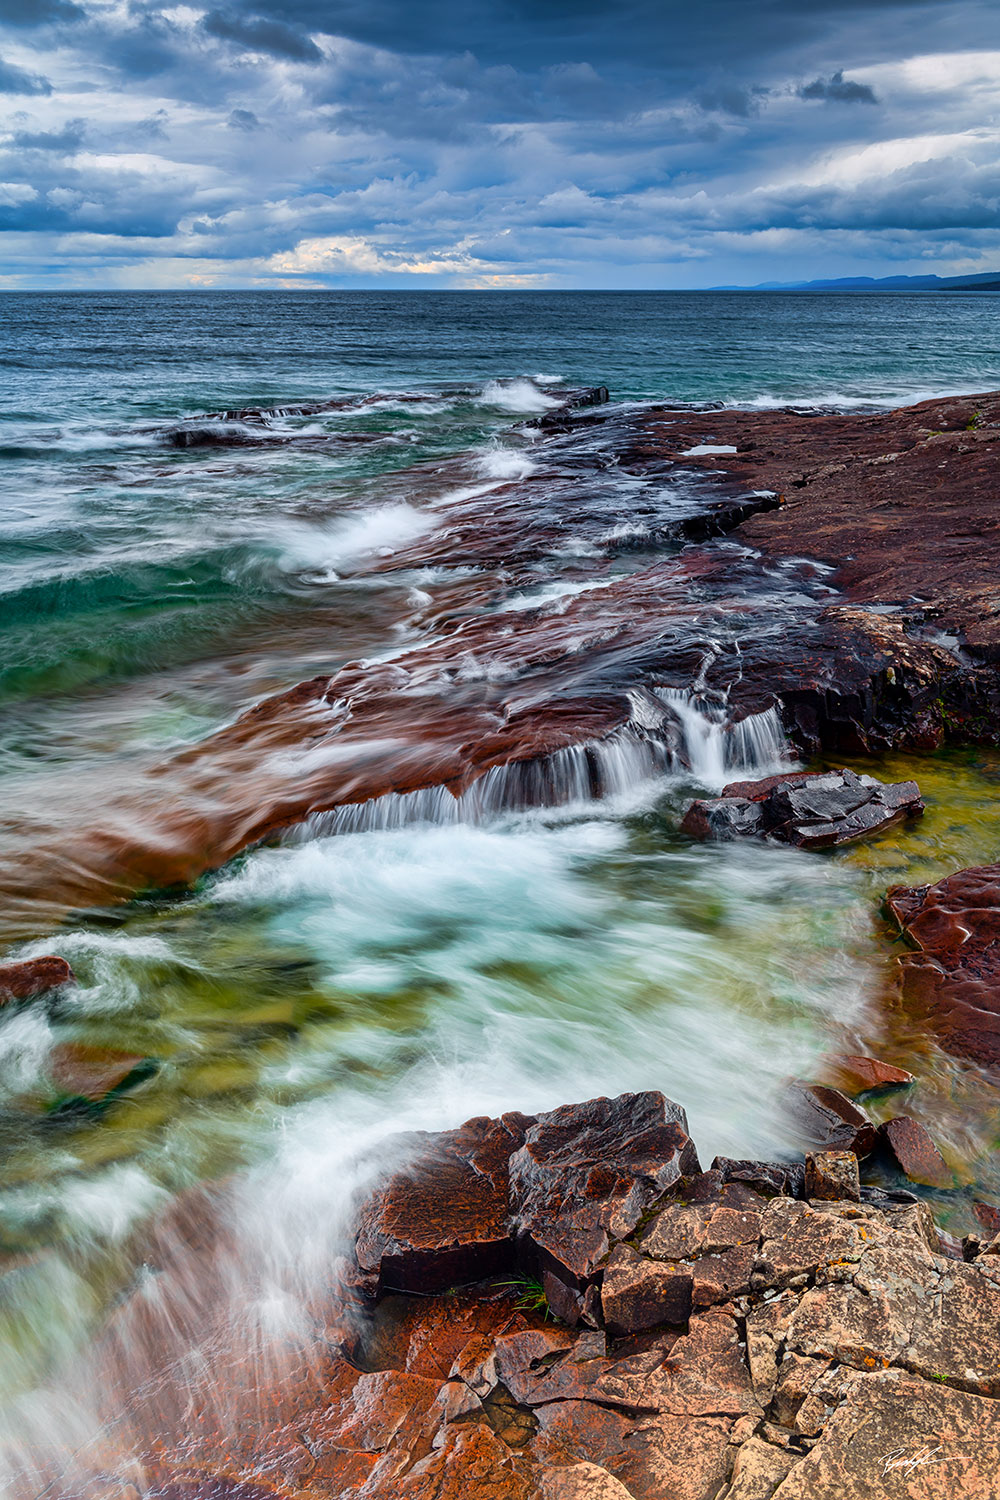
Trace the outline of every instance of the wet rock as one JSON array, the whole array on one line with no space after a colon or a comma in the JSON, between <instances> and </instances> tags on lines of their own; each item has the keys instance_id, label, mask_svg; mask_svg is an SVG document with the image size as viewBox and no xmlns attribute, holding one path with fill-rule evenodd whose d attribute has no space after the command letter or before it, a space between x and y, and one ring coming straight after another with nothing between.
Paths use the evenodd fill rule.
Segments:
<instances>
[{"instance_id":1,"label":"wet rock","mask_svg":"<svg viewBox=\"0 0 1000 1500\"><path fill-rule=\"evenodd\" d=\"M805 1163L805 1196L811 1199L860 1201L860 1185L857 1155L849 1151L832 1150L823 1152L807 1153Z\"/></svg>"},{"instance_id":2,"label":"wet rock","mask_svg":"<svg viewBox=\"0 0 1000 1500\"><path fill-rule=\"evenodd\" d=\"M48 1057L47 1072L52 1086L64 1100L81 1100L93 1103L102 1102L151 1076L158 1064L142 1055L123 1052L108 1048L91 1047L81 1043L66 1042L54 1045Z\"/></svg>"},{"instance_id":3,"label":"wet rock","mask_svg":"<svg viewBox=\"0 0 1000 1500\"><path fill-rule=\"evenodd\" d=\"M286 1368L244 1358L215 1368L206 1394L193 1389L189 1364L165 1373L150 1346L159 1324L146 1323L144 1385L156 1383L158 1419L142 1447L125 1434L119 1475L106 1445L97 1471L72 1491L79 1500L119 1496L141 1457L150 1495L256 1500L261 1483L276 1500L319 1494L374 1500L785 1500L949 1499L992 1495L1000 1478L998 1331L1000 1311L1000 1244L969 1246L971 1262L946 1258L927 1206L882 1194L879 1203L764 1196L715 1170L688 1174L647 1207L624 1241L611 1223L629 1222L618 1174L642 1183L649 1174L650 1134L665 1127L669 1107L656 1095L556 1110L538 1120L541 1158L527 1175L559 1212L557 1161L566 1163L569 1208L593 1203L583 1165L598 1158L602 1140L612 1162L608 1256L585 1287L594 1297L602 1273L607 1330L581 1331L516 1309L514 1289L489 1281L446 1295L387 1295L359 1321L353 1364L331 1351L327 1333ZM427 1146L410 1176L417 1208L437 1204L431 1162L463 1181L474 1162L499 1181L497 1130L532 1137L532 1121L474 1121ZM405 1244L403 1169L382 1183L394 1206L393 1244ZM672 1277L691 1290L690 1315L671 1327L663 1316ZM196 1215L194 1231L218 1233L226 1214ZM568 1120L575 1115L582 1144L574 1153ZM320 1327L337 1325L337 1317L317 1306ZM727 1301L701 1309L698 1292Z\"/></svg>"},{"instance_id":4,"label":"wet rock","mask_svg":"<svg viewBox=\"0 0 1000 1500\"><path fill-rule=\"evenodd\" d=\"M973 1211L980 1224L993 1236L1000 1234L1000 1206L978 1201L973 1203Z\"/></svg>"},{"instance_id":5,"label":"wet rock","mask_svg":"<svg viewBox=\"0 0 1000 1500\"><path fill-rule=\"evenodd\" d=\"M924 806L915 781L886 784L846 769L817 774L793 773L756 782L735 783L725 789L720 798L695 800L684 815L680 830L695 838L727 840L745 836L761 837L809 849L833 848L882 831L904 818L921 815Z\"/></svg>"},{"instance_id":6,"label":"wet rock","mask_svg":"<svg viewBox=\"0 0 1000 1500\"><path fill-rule=\"evenodd\" d=\"M360 1211L356 1244L357 1262L372 1292L443 1290L457 1283L473 1281L514 1267L508 1187L508 1163L525 1138L525 1129L533 1123L529 1117L513 1113L496 1120L483 1117L471 1120L457 1130L436 1135L417 1134L396 1145L411 1157L411 1164L395 1172L368 1198Z\"/></svg>"},{"instance_id":7,"label":"wet rock","mask_svg":"<svg viewBox=\"0 0 1000 1500\"><path fill-rule=\"evenodd\" d=\"M536 1118L515 1114L469 1121L457 1131L401 1138L393 1146L406 1162L372 1193L359 1210L356 1254L361 1290L376 1297L388 1291L436 1291L514 1269L516 1262L545 1277L545 1293L559 1315L571 1321L591 1319L596 1309L595 1279L613 1241L633 1232L644 1212L685 1175L699 1170L683 1111L658 1093L649 1092L565 1107Z\"/></svg>"},{"instance_id":8,"label":"wet rock","mask_svg":"<svg viewBox=\"0 0 1000 1500\"><path fill-rule=\"evenodd\" d=\"M915 1081L914 1075L902 1069L877 1059L861 1055L834 1054L829 1060L836 1072L838 1086L851 1094L900 1088L912 1085Z\"/></svg>"},{"instance_id":9,"label":"wet rock","mask_svg":"<svg viewBox=\"0 0 1000 1500\"><path fill-rule=\"evenodd\" d=\"M881 1125L878 1133L880 1139L902 1171L913 1181L927 1186L948 1187L953 1186L953 1177L939 1151L922 1125L909 1116L898 1116Z\"/></svg>"},{"instance_id":10,"label":"wet rock","mask_svg":"<svg viewBox=\"0 0 1000 1500\"><path fill-rule=\"evenodd\" d=\"M809 1142L824 1149L841 1149L853 1152L859 1159L869 1155L876 1146L876 1128L863 1110L838 1090L819 1085L796 1083L787 1090L786 1099L790 1114Z\"/></svg>"},{"instance_id":11,"label":"wet rock","mask_svg":"<svg viewBox=\"0 0 1000 1500\"><path fill-rule=\"evenodd\" d=\"M0 1006L12 1000L31 999L65 985L75 983L75 976L70 966L64 959L54 956L46 956L20 962L0 965Z\"/></svg>"},{"instance_id":12,"label":"wet rock","mask_svg":"<svg viewBox=\"0 0 1000 1500\"><path fill-rule=\"evenodd\" d=\"M742 1183L756 1193L765 1197L780 1195L799 1197L804 1193L804 1169L800 1163L773 1163L717 1157L712 1162L712 1169L719 1172L724 1183Z\"/></svg>"},{"instance_id":13,"label":"wet rock","mask_svg":"<svg viewBox=\"0 0 1000 1500\"><path fill-rule=\"evenodd\" d=\"M593 1276L615 1239L621 1239L636 1228L644 1212L684 1175L699 1171L696 1151L687 1131L685 1111L656 1092L645 1092L569 1106L543 1114L525 1130L524 1143L510 1160L511 1197L518 1234L538 1253L543 1267L580 1291Z\"/></svg>"},{"instance_id":14,"label":"wet rock","mask_svg":"<svg viewBox=\"0 0 1000 1500\"><path fill-rule=\"evenodd\" d=\"M989 1068L1000 1066L1000 864L964 869L932 885L914 888L892 887L886 895L885 911L914 951L898 958L896 979L904 1007L920 1022L929 1023L945 1049Z\"/></svg>"}]
</instances>

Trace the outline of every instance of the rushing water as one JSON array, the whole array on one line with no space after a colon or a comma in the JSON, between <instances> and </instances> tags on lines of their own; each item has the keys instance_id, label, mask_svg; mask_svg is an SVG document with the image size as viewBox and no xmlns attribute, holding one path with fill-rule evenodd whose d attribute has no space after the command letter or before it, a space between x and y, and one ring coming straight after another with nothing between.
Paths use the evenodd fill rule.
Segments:
<instances>
[{"instance_id":1,"label":"rushing water","mask_svg":"<svg viewBox=\"0 0 1000 1500\"><path fill-rule=\"evenodd\" d=\"M878 897L893 881L922 881L998 854L997 757L968 753L886 763L885 774L917 777L929 804L923 822L832 857L771 848L691 847L676 831L686 797L738 773L770 770L786 754L773 716L728 726L724 705L699 698L696 685L661 695L674 747L648 732L648 704L632 729L529 770L491 772L458 798L438 788L322 814L186 889L54 918L36 903L4 918L14 957L54 951L70 960L82 983L56 1006L9 1007L0 1018L0 1429L11 1470L51 1442L62 1452L89 1442L115 1400L84 1353L135 1274L137 1226L196 1184L243 1172L224 1212L239 1248L224 1274L226 1307L253 1307L253 1347L287 1336L326 1280L351 1187L384 1137L404 1127L440 1128L472 1115L652 1086L684 1103L704 1157L795 1149L795 1131L775 1103L787 1076L820 1076L825 1052L870 1049L919 1075L905 1108L927 1122L956 1170L957 1192L936 1202L960 1226L967 1184L1000 1191L994 1151L1000 1128L992 1087L885 1008L879 985L889 942L878 926ZM0 422L0 849L9 860L48 837L72 864L78 826L127 786L148 803L172 793L155 768L269 693L355 660L388 660L431 640L450 610L512 618L532 608L556 612L662 555L649 520L697 501L607 470L599 498L605 573L587 573L588 546L572 537L542 564L393 568L392 557L450 523L460 505L532 475L540 453L525 420L552 407L563 384L607 382L615 399L875 405L1000 384L998 303L974 296L183 294L0 297L5 393ZM66 1043L121 1049L155 1061L156 1071L102 1109L68 1107L51 1062ZM174 1293L162 1293L159 1347L178 1359L198 1346ZM179 446L173 432L203 432L206 414L264 406L273 414L230 417L225 446ZM798 608L812 586L790 578L774 584L780 609ZM195 1307L200 1260L191 1255L178 1284Z\"/></svg>"}]
</instances>

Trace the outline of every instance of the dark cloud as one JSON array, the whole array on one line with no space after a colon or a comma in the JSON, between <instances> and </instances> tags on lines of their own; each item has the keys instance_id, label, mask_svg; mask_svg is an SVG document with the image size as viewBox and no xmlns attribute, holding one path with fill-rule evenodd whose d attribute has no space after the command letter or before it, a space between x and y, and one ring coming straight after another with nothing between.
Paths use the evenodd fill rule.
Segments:
<instances>
[{"instance_id":1,"label":"dark cloud","mask_svg":"<svg viewBox=\"0 0 1000 1500\"><path fill-rule=\"evenodd\" d=\"M225 12L214 10L204 16L201 23L204 31L215 38L229 42L250 51L269 54L276 57L312 64L322 61L323 54L311 39L281 22L257 17L242 18L238 12Z\"/></svg>"},{"instance_id":2,"label":"dark cloud","mask_svg":"<svg viewBox=\"0 0 1000 1500\"><path fill-rule=\"evenodd\" d=\"M34 74L7 62L0 58L0 94L47 95L52 94L52 87L48 80L40 75Z\"/></svg>"},{"instance_id":3,"label":"dark cloud","mask_svg":"<svg viewBox=\"0 0 1000 1500\"><path fill-rule=\"evenodd\" d=\"M841 69L828 78L817 78L800 88L800 98L811 100L824 100L848 103L863 103L876 104L878 100L874 90L868 85L845 79Z\"/></svg>"},{"instance_id":4,"label":"dark cloud","mask_svg":"<svg viewBox=\"0 0 1000 1500\"><path fill-rule=\"evenodd\" d=\"M157 141L166 139L167 132L166 127L169 123L169 116L166 110L161 108L145 118L140 120L130 127L132 135L142 140L149 141Z\"/></svg>"},{"instance_id":5,"label":"dark cloud","mask_svg":"<svg viewBox=\"0 0 1000 1500\"><path fill-rule=\"evenodd\" d=\"M485 65L506 62L525 69L563 62L589 62L601 70L623 64L681 76L721 69L759 72L758 59L774 61L799 49L820 47L843 28L850 28L859 63L899 46L901 27L920 28L914 41L921 51L955 44L956 32L984 46L983 22L991 35L1000 35L1000 10L969 0L801 0L715 0L711 5L683 6L653 0L505 0L467 0L459 7L449 0L273 0L252 0L252 13L296 28L340 36L403 53L443 55L469 50ZM251 10L236 3L226 14L240 16ZM970 28L965 16L979 18L980 29Z\"/></svg>"},{"instance_id":6,"label":"dark cloud","mask_svg":"<svg viewBox=\"0 0 1000 1500\"><path fill-rule=\"evenodd\" d=\"M85 10L71 0L0 0L0 23L17 26L33 27L45 24L74 22L83 19L86 14Z\"/></svg>"},{"instance_id":7,"label":"dark cloud","mask_svg":"<svg viewBox=\"0 0 1000 1500\"><path fill-rule=\"evenodd\" d=\"M39 95L0 137L0 198L6 226L35 237L37 263L155 262L158 276L312 277L320 284L375 284L410 264L417 285L469 275L547 276L564 285L670 285L687 265L686 282L759 281L775 274L781 256L812 256L821 245L851 246L843 273L871 271L873 260L961 253L1000 221L1000 81L987 49L1000 41L1000 9L993 0L728 0L687 8L649 0L462 0L218 0L212 10L151 0L93 6L89 17L62 31L17 35L19 91ZM100 79L107 101L88 123L69 122L85 78ZM39 0L33 15L42 19L71 0ZM7 5L27 14L27 0L0 0L0 31ZM937 59L903 69L897 64L931 52ZM793 277L814 267L786 263Z\"/></svg>"},{"instance_id":8,"label":"dark cloud","mask_svg":"<svg viewBox=\"0 0 1000 1500\"><path fill-rule=\"evenodd\" d=\"M59 132L18 132L14 134L11 144L15 149L54 152L65 155L77 153L83 143L86 123L80 119L67 122Z\"/></svg>"}]
</instances>

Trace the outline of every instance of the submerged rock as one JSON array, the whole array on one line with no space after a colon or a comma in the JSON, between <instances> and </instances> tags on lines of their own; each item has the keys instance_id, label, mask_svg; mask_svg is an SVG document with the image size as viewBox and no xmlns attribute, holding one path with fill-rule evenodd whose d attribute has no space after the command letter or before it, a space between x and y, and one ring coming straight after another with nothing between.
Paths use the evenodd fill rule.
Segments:
<instances>
[{"instance_id":1,"label":"submerged rock","mask_svg":"<svg viewBox=\"0 0 1000 1500\"><path fill-rule=\"evenodd\" d=\"M71 967L64 959L54 956L45 956L35 959L0 965L0 1006L12 1000L30 999L68 984L75 983L76 977Z\"/></svg>"},{"instance_id":2,"label":"submerged rock","mask_svg":"<svg viewBox=\"0 0 1000 1500\"><path fill-rule=\"evenodd\" d=\"M905 818L920 815L925 808L915 781L888 784L846 768L824 773L792 773L728 785L719 798L694 800L683 817L681 831L695 838L729 840L741 837L760 837L809 849L836 847L882 831Z\"/></svg>"},{"instance_id":3,"label":"submerged rock","mask_svg":"<svg viewBox=\"0 0 1000 1500\"><path fill-rule=\"evenodd\" d=\"M49 1054L47 1071L50 1081L64 1100L80 1100L92 1103L102 1102L149 1077L156 1070L157 1064L146 1056L73 1042L64 1042L56 1045Z\"/></svg>"},{"instance_id":4,"label":"submerged rock","mask_svg":"<svg viewBox=\"0 0 1000 1500\"><path fill-rule=\"evenodd\" d=\"M875 1148L877 1136L876 1128L865 1112L840 1091L827 1087L796 1082L787 1089L786 1099L789 1112L807 1140L824 1149L841 1149L853 1152L859 1159L869 1155Z\"/></svg>"},{"instance_id":5,"label":"submerged rock","mask_svg":"<svg viewBox=\"0 0 1000 1500\"><path fill-rule=\"evenodd\" d=\"M877 1059L862 1055L835 1054L829 1060L835 1069L838 1083L849 1093L856 1094L908 1087L916 1081L912 1073Z\"/></svg>"},{"instance_id":6,"label":"submerged rock","mask_svg":"<svg viewBox=\"0 0 1000 1500\"><path fill-rule=\"evenodd\" d=\"M1000 864L964 869L934 884L915 888L892 887L886 895L885 912L914 951L896 959L896 978L904 1007L920 1022L929 1023L944 1049L990 1068L1000 1067L1000 900Z\"/></svg>"}]
</instances>

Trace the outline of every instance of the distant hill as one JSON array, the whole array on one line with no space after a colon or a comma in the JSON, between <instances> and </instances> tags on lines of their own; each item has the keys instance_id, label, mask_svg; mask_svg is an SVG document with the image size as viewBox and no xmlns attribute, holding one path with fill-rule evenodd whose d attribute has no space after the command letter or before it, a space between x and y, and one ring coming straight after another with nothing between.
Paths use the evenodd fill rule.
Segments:
<instances>
[{"instance_id":1,"label":"distant hill","mask_svg":"<svg viewBox=\"0 0 1000 1500\"><path fill-rule=\"evenodd\" d=\"M967 276L942 278L936 275L910 276L894 276L882 278L854 277L793 282L765 282L750 286L725 285L708 288L713 291L724 290L744 291L757 290L834 291L859 292L891 290L982 291L1000 291L1000 271Z\"/></svg>"}]
</instances>

